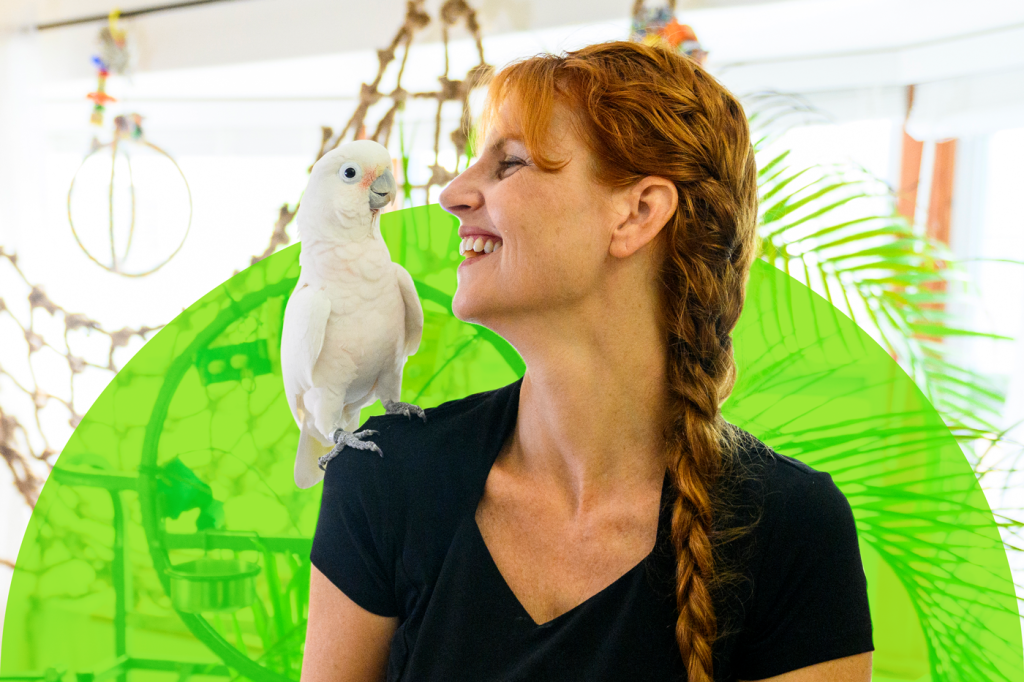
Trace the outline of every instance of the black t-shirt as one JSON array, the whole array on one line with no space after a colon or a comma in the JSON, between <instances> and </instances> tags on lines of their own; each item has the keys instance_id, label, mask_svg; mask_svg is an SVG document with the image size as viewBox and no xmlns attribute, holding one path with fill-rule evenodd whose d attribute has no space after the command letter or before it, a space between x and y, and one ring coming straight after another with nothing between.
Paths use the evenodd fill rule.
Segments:
<instances>
[{"instance_id":1,"label":"black t-shirt","mask_svg":"<svg viewBox=\"0 0 1024 682\"><path fill-rule=\"evenodd\" d=\"M343 449L326 467L320 512L311 551L311 562L351 599L370 612L400 619L390 648L387 681L557 681L686 680L685 668L675 640L674 553L669 535L674 489L666 472L657 542L650 555L599 593L551 621L537 625L512 592L495 565L474 518L491 466L516 425L521 378L509 385L426 409L427 422L397 414L370 417L362 427L380 431L363 438L377 443L384 457L371 450ZM746 578L715 594L719 636L713 645L715 681L758 680L824 661L874 650L865 578L850 504L829 475L773 451L743 430L748 439L738 456L760 472L738 488L736 523L758 523L723 555Z\"/></svg>"}]
</instances>

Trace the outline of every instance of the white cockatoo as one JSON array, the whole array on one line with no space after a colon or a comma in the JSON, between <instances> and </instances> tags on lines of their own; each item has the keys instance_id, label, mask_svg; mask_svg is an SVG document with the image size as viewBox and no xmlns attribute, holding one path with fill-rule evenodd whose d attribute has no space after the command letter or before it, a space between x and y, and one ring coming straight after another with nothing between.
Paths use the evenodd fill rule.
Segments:
<instances>
[{"instance_id":1,"label":"white cockatoo","mask_svg":"<svg viewBox=\"0 0 1024 682\"><path fill-rule=\"evenodd\" d=\"M287 400L300 431L294 471L296 486L307 489L322 480L327 462L345 446L382 452L375 443L359 439L373 430L352 433L359 425L360 409L380 399L388 413L416 414L426 421L424 411L416 405L399 402L403 368L408 357L416 352L421 340L424 316L412 278L402 266L393 262L379 229L380 210L395 198L397 189L387 148L368 139L344 143L315 162L296 217L301 244L300 275L286 306L281 343L281 365Z\"/></svg>"}]
</instances>

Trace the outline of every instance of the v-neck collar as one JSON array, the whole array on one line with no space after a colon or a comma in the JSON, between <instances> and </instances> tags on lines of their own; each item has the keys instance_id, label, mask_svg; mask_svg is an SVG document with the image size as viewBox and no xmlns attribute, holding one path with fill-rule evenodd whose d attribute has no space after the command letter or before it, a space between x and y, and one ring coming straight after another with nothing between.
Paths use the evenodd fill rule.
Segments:
<instances>
[{"instance_id":1,"label":"v-neck collar","mask_svg":"<svg viewBox=\"0 0 1024 682\"><path fill-rule=\"evenodd\" d=\"M671 505L666 504L670 495L671 483L669 472L665 474L659 508L659 521L655 546L648 555L610 584L569 610L544 623L537 623L519 600L496 564L486 544L475 518L477 509L484 493L487 478L506 440L512 433L517 422L520 393L523 377L507 386L508 396L497 437L490 444L490 450L484 461L482 476L477 484L478 492L473 503L469 507L468 522L475 543L485 556L493 576L529 624L535 629L551 628L579 613L613 591L651 561L664 542Z\"/></svg>"}]
</instances>

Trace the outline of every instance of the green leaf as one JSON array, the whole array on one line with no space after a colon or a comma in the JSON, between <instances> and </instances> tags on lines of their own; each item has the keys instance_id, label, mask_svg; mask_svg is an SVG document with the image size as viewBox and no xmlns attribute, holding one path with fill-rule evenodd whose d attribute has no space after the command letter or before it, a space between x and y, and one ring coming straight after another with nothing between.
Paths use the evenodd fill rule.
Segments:
<instances>
[{"instance_id":1,"label":"green leaf","mask_svg":"<svg viewBox=\"0 0 1024 682\"><path fill-rule=\"evenodd\" d=\"M787 158L792 151L787 149L778 155L758 170L758 176L763 177L779 164Z\"/></svg>"},{"instance_id":2,"label":"green leaf","mask_svg":"<svg viewBox=\"0 0 1024 682\"><path fill-rule=\"evenodd\" d=\"M804 173L809 172L812 168L805 168L781 180L763 194L760 200L761 203L765 203L775 195ZM816 180L805 187L809 187L818 181ZM769 222L771 221L765 220L762 222Z\"/></svg>"},{"instance_id":3,"label":"green leaf","mask_svg":"<svg viewBox=\"0 0 1024 682\"><path fill-rule=\"evenodd\" d=\"M956 328L944 325L935 325L915 323L910 326L914 332L931 336L967 336L996 339L1013 341L1013 337L1008 336Z\"/></svg>"},{"instance_id":4,"label":"green leaf","mask_svg":"<svg viewBox=\"0 0 1024 682\"><path fill-rule=\"evenodd\" d=\"M790 203L788 197L774 205L765 212L764 224L774 222L800 208L808 203L836 190L855 184L850 182L842 182L829 185L816 191L810 195ZM801 189L805 189L819 181L814 182Z\"/></svg>"}]
</instances>

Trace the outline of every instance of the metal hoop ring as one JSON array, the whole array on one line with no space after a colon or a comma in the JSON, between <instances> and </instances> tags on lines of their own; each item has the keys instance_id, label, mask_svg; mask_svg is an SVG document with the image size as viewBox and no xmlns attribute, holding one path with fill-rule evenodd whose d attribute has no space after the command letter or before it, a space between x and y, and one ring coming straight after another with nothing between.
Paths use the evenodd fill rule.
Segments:
<instances>
[{"instance_id":1,"label":"metal hoop ring","mask_svg":"<svg viewBox=\"0 0 1024 682\"><path fill-rule=\"evenodd\" d=\"M114 252L113 227L114 222L113 209L113 178L119 135L111 142L99 145L86 155L73 176L68 193L67 204L68 220L74 237L81 250L95 263L106 270L127 277L142 277L153 273L168 263L180 250L184 244L190 230L193 213L193 204L189 185L184 174L174 159L166 152L152 143L142 139L134 141L149 147L165 157L172 163L184 182L189 204L189 216L185 232L180 243L168 257L150 270L139 273L124 272L117 267L117 258ZM111 186L110 191L110 213L109 218L112 255L112 267L99 261L87 250L75 229L71 209L71 198L77 177L84 165L94 154L107 147L111 147L112 155ZM132 219L129 231L129 238L125 253L126 258L131 244L131 237L134 231L135 215L135 202L134 183L130 180L132 202ZM131 177L131 169L129 160L129 177Z\"/></svg>"}]
</instances>

